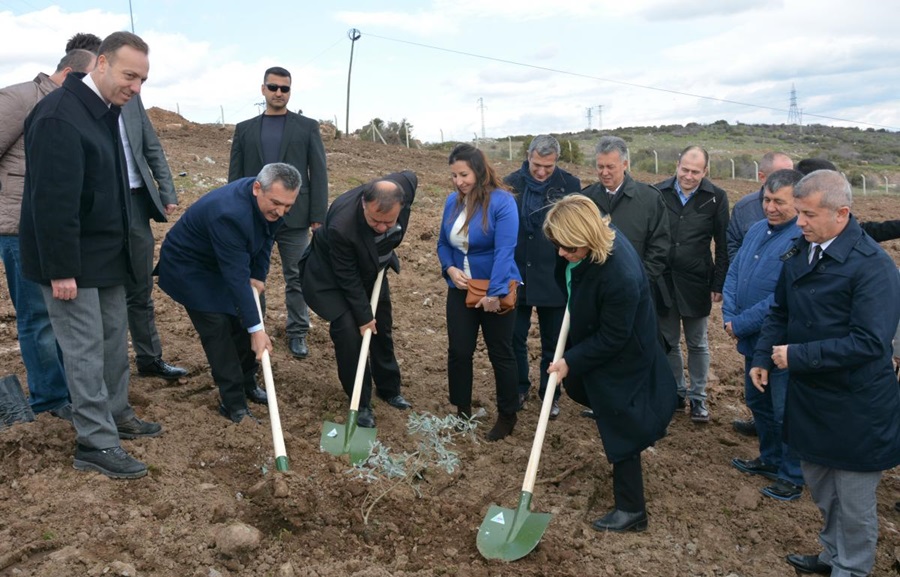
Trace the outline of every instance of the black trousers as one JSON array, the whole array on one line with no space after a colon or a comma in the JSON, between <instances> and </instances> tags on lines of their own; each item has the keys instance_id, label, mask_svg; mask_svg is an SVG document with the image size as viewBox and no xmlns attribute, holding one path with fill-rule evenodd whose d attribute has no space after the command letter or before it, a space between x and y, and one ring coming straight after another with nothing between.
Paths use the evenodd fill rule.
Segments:
<instances>
[{"instance_id":1,"label":"black trousers","mask_svg":"<svg viewBox=\"0 0 900 577\"><path fill-rule=\"evenodd\" d=\"M371 337L368 360L363 378L360 407L371 407L371 393L373 377L378 396L386 400L400 394L401 384L400 370L396 360L392 335L392 305L389 296L379 301L375 314L377 333ZM352 395L358 361L362 344L362 336L352 312L348 310L330 324L330 335L334 346L339 380L349 399Z\"/></svg>"},{"instance_id":2,"label":"black trousers","mask_svg":"<svg viewBox=\"0 0 900 577\"><path fill-rule=\"evenodd\" d=\"M616 509L628 512L637 512L645 510L642 469L640 453L628 459L613 463L613 490Z\"/></svg>"},{"instance_id":3,"label":"black trousers","mask_svg":"<svg viewBox=\"0 0 900 577\"><path fill-rule=\"evenodd\" d=\"M186 309L193 325L200 337L203 348L210 366L213 378L219 389L222 404L230 411L246 409L246 393L257 386L255 378L258 367L255 354L250 347L250 335L241 324L239 316L220 313L212 313Z\"/></svg>"},{"instance_id":4,"label":"black trousers","mask_svg":"<svg viewBox=\"0 0 900 577\"><path fill-rule=\"evenodd\" d=\"M448 363L449 399L452 404L458 406L470 406L472 399L473 373L473 358L480 326L494 374L498 409L500 413L514 414L518 408L518 395L517 391L518 371L512 343L515 320L515 311L502 315L486 312L479 308L468 308L465 303L466 291L449 287L446 308L448 339Z\"/></svg>"}]
</instances>

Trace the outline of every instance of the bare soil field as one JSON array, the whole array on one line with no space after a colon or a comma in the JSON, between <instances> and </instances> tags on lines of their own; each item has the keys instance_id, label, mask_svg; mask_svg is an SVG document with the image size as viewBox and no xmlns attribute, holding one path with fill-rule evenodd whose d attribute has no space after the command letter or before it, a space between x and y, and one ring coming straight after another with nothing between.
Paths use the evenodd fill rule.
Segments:
<instances>
[{"instance_id":1,"label":"bare soil field","mask_svg":"<svg viewBox=\"0 0 900 577\"><path fill-rule=\"evenodd\" d=\"M475 436L456 443L461 465L454 474L428 469L415 492L404 486L380 499L365 524L361 509L367 491L385 489L353 478L347 459L320 452L318 444L323 421L345 419L348 402L339 384L326 322L313 316L309 359L295 360L286 349L284 326L283 282L276 250L268 285L267 327L275 343L273 369L291 471L276 473L267 409L253 407L263 424L233 424L217 414L218 395L198 339L182 308L156 290L157 321L166 360L190 369L190 376L176 383L132 375L130 399L141 417L163 424L163 437L123 442L127 450L150 466L148 477L127 483L73 470L74 432L69 423L42 413L35 422L0 430L0 576L57 577L116 575L209 577L224 576L385 577L486 576L637 576L770 577L794 574L783 559L787 553L817 553L821 516L807 494L793 503L776 502L759 494L766 481L742 474L729 465L732 458L757 456L756 440L736 435L731 420L750 415L743 403L742 360L722 329L718 304L710 321L711 370L710 397L711 422L701 426L676 413L669 435L643 454L650 524L642 534L599 534L589 524L612 506L611 475L594 423L578 416L580 407L563 395L561 417L548 428L532 510L554 515L537 549L514 564L485 560L476 549L475 536L490 504L516 507L540 407L529 401L512 436L495 444L482 439L496 415L491 371L483 348L476 353L475 404L488 412ZM331 197L385 173L409 168L418 174L420 185L405 243L399 248L403 273L389 277L393 296L396 346L406 394L416 410L442 416L456 410L447 400L445 289L435 251L441 208L450 187L445 154L342 139L327 142ZM168 111L151 111L182 195L177 216L203 193L225 183L232 127L193 124ZM874 576L894 575L898 570L900 475L888 470L879 489L880 536ZM16 347L15 315L4 283L0 290L0 374L16 373L24 384L26 374ZM378 439L394 451L415 451L416 439L406 433L407 414L375 401ZM900 199L883 196L858 197L853 212L862 220L900 219ZM227 529L238 522L258 530L243 548L228 542ZM733 201L759 187L752 181L719 181ZM589 184L597 180L591 168L565 166ZM520 163L494 159L499 174L511 173ZM900 263L900 241L884 245ZM154 224L159 243L171 224ZM655 183L662 178L637 172L637 179ZM537 345L531 351L533 376L538 369Z\"/></svg>"}]
</instances>

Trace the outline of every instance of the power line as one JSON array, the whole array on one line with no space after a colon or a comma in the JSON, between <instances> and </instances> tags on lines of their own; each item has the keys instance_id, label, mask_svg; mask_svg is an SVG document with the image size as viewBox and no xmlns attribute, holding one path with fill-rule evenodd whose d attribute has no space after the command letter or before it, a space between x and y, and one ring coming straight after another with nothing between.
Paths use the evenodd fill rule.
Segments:
<instances>
[{"instance_id":1,"label":"power line","mask_svg":"<svg viewBox=\"0 0 900 577\"><path fill-rule=\"evenodd\" d=\"M648 90L689 97L777 112L781 114L787 113L787 109L697 94L659 87L600 77L587 74L530 64L458 50L441 47L366 33L369 37L455 54L522 67L593 80ZM805 116L834 121L851 123L892 130L900 130L900 128L861 121L805 112Z\"/></svg>"}]
</instances>

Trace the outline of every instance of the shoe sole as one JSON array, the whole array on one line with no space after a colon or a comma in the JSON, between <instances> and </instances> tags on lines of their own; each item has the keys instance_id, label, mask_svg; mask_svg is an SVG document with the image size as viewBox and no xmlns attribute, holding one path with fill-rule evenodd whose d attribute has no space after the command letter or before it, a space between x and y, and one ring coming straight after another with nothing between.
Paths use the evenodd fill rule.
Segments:
<instances>
[{"instance_id":1,"label":"shoe sole","mask_svg":"<svg viewBox=\"0 0 900 577\"><path fill-rule=\"evenodd\" d=\"M692 422L705 424L709 422L711 418L707 417L693 417L692 415L691 420Z\"/></svg>"},{"instance_id":2,"label":"shoe sole","mask_svg":"<svg viewBox=\"0 0 900 577\"><path fill-rule=\"evenodd\" d=\"M647 530L648 526L648 520L645 520L637 522L624 528L599 527L595 525L592 525L593 529L599 532L612 532L616 533L637 532L643 532Z\"/></svg>"},{"instance_id":3,"label":"shoe sole","mask_svg":"<svg viewBox=\"0 0 900 577\"><path fill-rule=\"evenodd\" d=\"M77 459L75 459L73 465L74 469L81 471L93 471L98 472L110 478L117 479L123 479L128 480L142 478L148 474L148 469L146 468L133 473L123 473L110 471L94 463Z\"/></svg>"},{"instance_id":4,"label":"shoe sole","mask_svg":"<svg viewBox=\"0 0 900 577\"><path fill-rule=\"evenodd\" d=\"M734 468L744 473L752 475L756 475L764 477L773 481L778 481L777 473L763 472L764 471L753 470L743 467L732 461L731 463Z\"/></svg>"},{"instance_id":5,"label":"shoe sole","mask_svg":"<svg viewBox=\"0 0 900 577\"><path fill-rule=\"evenodd\" d=\"M152 433L146 433L142 434L138 433L128 433L118 432L118 437L123 440L132 440L142 438L151 438L158 437L162 435L163 431L161 428L160 430Z\"/></svg>"},{"instance_id":6,"label":"shoe sole","mask_svg":"<svg viewBox=\"0 0 900 577\"><path fill-rule=\"evenodd\" d=\"M795 495L787 496L780 495L770 491L765 487L759 490L765 496L781 501L788 502L796 500L800 498L802 493L799 493Z\"/></svg>"},{"instance_id":7,"label":"shoe sole","mask_svg":"<svg viewBox=\"0 0 900 577\"><path fill-rule=\"evenodd\" d=\"M138 370L138 376L143 377L151 377L160 378L169 381L178 381L179 379L187 377L189 375L170 376L162 375L157 373L149 372L145 372Z\"/></svg>"}]
</instances>

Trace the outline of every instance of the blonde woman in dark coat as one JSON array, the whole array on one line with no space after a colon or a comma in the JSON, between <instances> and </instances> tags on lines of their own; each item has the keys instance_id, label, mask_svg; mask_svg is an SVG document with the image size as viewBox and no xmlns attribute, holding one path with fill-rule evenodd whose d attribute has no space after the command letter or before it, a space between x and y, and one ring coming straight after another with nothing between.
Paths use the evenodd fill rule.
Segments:
<instances>
[{"instance_id":1,"label":"blonde woman in dark coat","mask_svg":"<svg viewBox=\"0 0 900 577\"><path fill-rule=\"evenodd\" d=\"M608 223L592 200L582 195L571 195L557 202L548 214L544 226L544 233L556 246L562 260L557 269L558 280L566 287L571 321L568 347L562 358L550 366L549 372L557 372L571 398L592 409L608 461L612 464L615 507L592 525L598 531L645 531L647 524L640 453L664 435L676 405L674 380L657 335L657 321L648 281L640 258L629 242Z\"/></svg>"}]
</instances>

